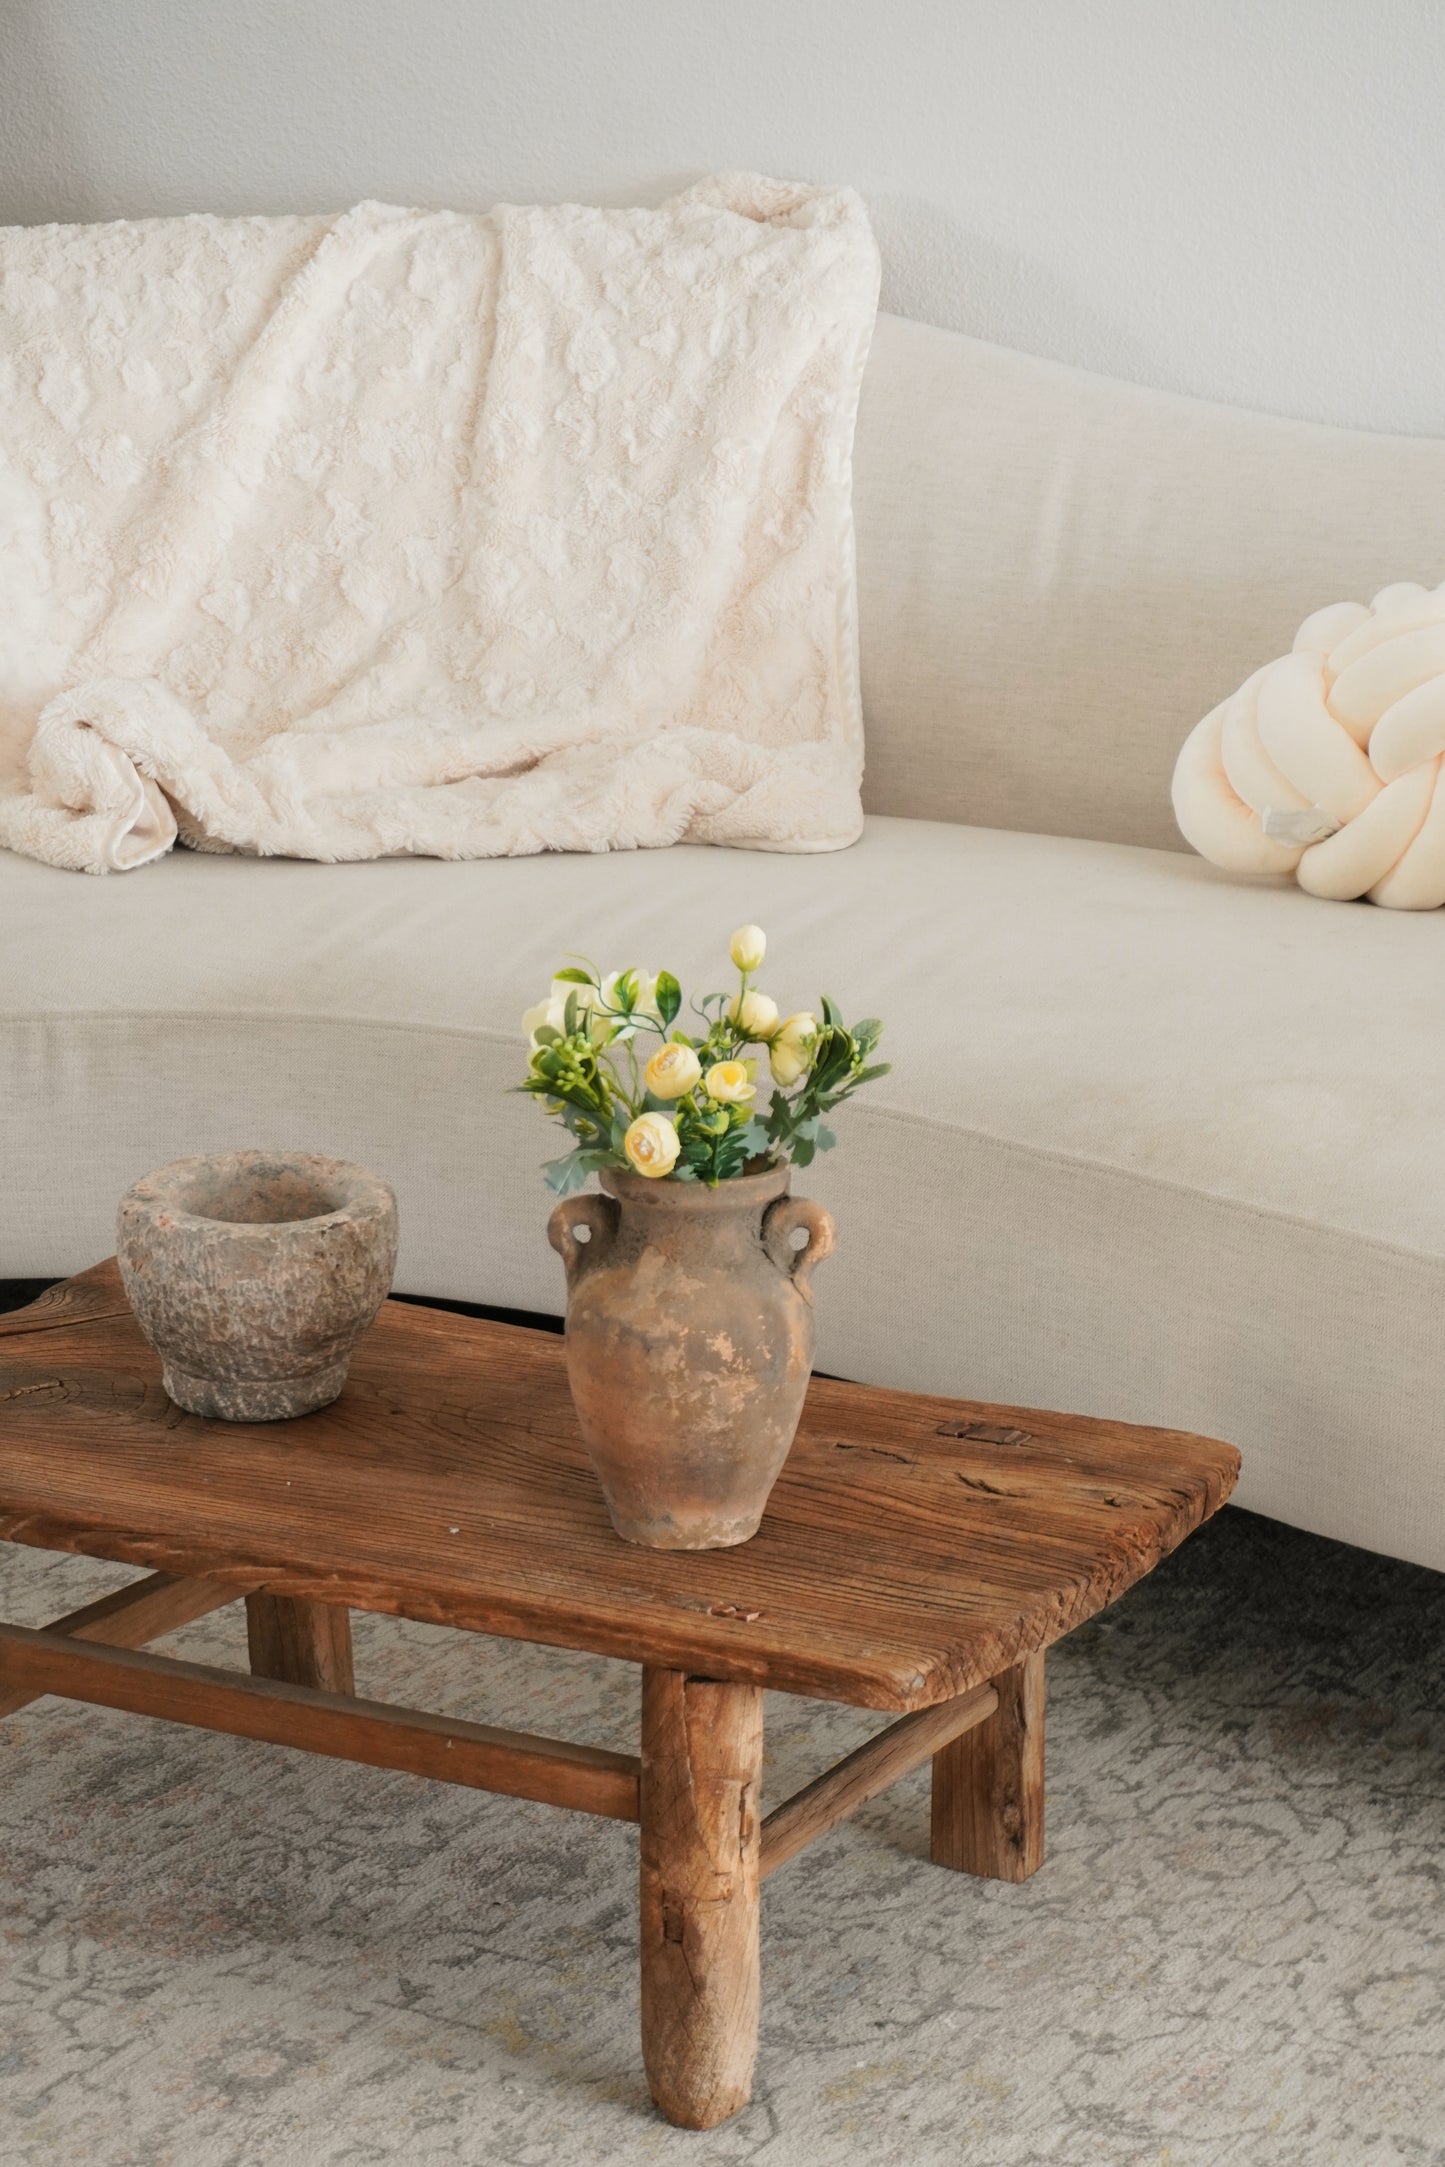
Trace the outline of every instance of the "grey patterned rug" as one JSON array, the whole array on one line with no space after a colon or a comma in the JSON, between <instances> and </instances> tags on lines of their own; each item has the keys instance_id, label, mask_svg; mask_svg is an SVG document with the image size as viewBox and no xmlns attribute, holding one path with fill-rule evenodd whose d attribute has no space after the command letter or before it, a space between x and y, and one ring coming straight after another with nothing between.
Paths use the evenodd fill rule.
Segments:
<instances>
[{"instance_id":1,"label":"grey patterned rug","mask_svg":"<svg viewBox=\"0 0 1445 2167\"><path fill-rule=\"evenodd\" d=\"M52 1701L0 1723L0 2158L7 2167L595 2167L752 2162L784 2167L1420 2167L1445 2161L1445 1720L1445 1580L1229 1512L1051 1660L1049 1863L1022 1889L977 1883L928 1865L923 1771L780 1873L764 1897L764 2019L755 2103L726 2128L700 2137L670 2130L651 2111L639 2068L634 1944L634 1830ZM361 1691L604 1744L633 1744L637 1677L627 1666L379 1620L356 1620ZM870 1733L881 1719L781 1696L770 1701L769 1799L776 1800ZM124 1570L0 1547L0 1616L38 1624L131 1577ZM201 1660L244 1661L244 1619L231 1609L167 1643Z\"/></svg>"}]
</instances>

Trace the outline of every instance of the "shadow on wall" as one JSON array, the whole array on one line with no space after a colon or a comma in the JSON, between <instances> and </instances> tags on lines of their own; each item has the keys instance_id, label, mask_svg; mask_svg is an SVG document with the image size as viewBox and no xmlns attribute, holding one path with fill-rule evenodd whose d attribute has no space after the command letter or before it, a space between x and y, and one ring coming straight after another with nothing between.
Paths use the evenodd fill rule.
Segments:
<instances>
[{"instance_id":1,"label":"shadow on wall","mask_svg":"<svg viewBox=\"0 0 1445 2167\"><path fill-rule=\"evenodd\" d=\"M275 161L254 159L246 141L257 85L244 78L234 100L223 95L205 65L217 31L200 10L192 21L178 14L178 47L170 56L180 80L210 80L215 103L211 196L197 201L184 179L185 151L175 171L161 131L136 166L134 146L117 171L115 155L126 143L110 109L133 91L139 110L154 117L165 110L168 87L146 68L143 52L117 54L121 80L98 85L87 62L81 10L53 7L50 0L10 0L0 33L6 76L24 87L24 123L0 149L0 189L7 217L21 222L107 219L205 211L235 214L336 210L365 193L411 202L416 197L379 149L379 164L352 162L337 187L274 201L263 179L246 187L245 174L264 175ZM1083 291L1035 258L988 242L926 197L865 192L883 258L882 307L903 316L1131 381L1169 382L1170 360L1100 313ZM570 188L606 205L657 204L701 178L704 170L651 165L643 158L635 175ZM480 197L473 179L424 197L462 210L491 208L491 196ZM317 58L304 14L290 28L299 65L314 68ZM354 91L364 105L377 91L353 54ZM320 125L334 133L337 115L328 109ZM144 201L134 195L138 174L145 173ZM141 79L128 86L126 66L138 68ZM847 176L809 173L816 180Z\"/></svg>"},{"instance_id":2,"label":"shadow on wall","mask_svg":"<svg viewBox=\"0 0 1445 2167\"><path fill-rule=\"evenodd\" d=\"M1132 381L1168 382L1169 362L1096 308L1081 290L1032 257L1002 248L966 228L940 206L920 196L867 195L883 259L882 307L897 314ZM209 210L230 213L331 211L345 206L331 190L313 200L270 201L264 188L236 201L238 110L220 112L216 196L200 202L168 186L164 146L150 161L146 201L134 200L113 167L111 134L96 125L87 103L98 94L88 80L71 10L56 12L46 0L14 0L4 12L3 59L7 75L25 85L26 141L0 145L0 175L8 217L17 221L96 220ZM657 204L702 178L704 169L660 171L650 166L627 181L586 188L588 199L611 205ZM397 193L383 171L358 189L355 168L340 195ZM463 183L445 196L448 208L491 208ZM196 23L195 40L207 44L206 25ZM154 106L157 88L145 85L146 104Z\"/></svg>"},{"instance_id":3,"label":"shadow on wall","mask_svg":"<svg viewBox=\"0 0 1445 2167\"><path fill-rule=\"evenodd\" d=\"M1028 254L1004 250L963 226L942 207L918 197L870 195L867 202L883 260L881 308L897 315L1127 381L1154 385L1169 381L1168 361L1129 330L1101 314L1081 291Z\"/></svg>"}]
</instances>

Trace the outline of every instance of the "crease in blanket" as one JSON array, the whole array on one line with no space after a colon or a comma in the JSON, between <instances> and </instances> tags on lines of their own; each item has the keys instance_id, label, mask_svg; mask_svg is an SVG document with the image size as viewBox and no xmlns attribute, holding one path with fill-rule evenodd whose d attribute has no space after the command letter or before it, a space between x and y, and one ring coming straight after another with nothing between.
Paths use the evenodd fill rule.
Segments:
<instances>
[{"instance_id":1,"label":"crease in blanket","mask_svg":"<svg viewBox=\"0 0 1445 2167\"><path fill-rule=\"evenodd\" d=\"M486 216L364 204L336 218L196 218L0 231L0 844L59 866L98 873L143 866L173 845L334 861L399 854L468 857L708 843L790 851L843 848L858 836L863 748L851 511L851 439L878 293L878 253L855 193L724 174L652 210L500 207Z\"/></svg>"}]
</instances>

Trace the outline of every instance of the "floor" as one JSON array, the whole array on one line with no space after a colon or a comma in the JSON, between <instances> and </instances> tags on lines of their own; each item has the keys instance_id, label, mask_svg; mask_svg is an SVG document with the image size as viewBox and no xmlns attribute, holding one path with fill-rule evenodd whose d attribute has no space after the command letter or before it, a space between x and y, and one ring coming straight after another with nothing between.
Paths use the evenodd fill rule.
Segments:
<instances>
[{"instance_id":1,"label":"floor","mask_svg":"<svg viewBox=\"0 0 1445 2167\"><path fill-rule=\"evenodd\" d=\"M976 1883L926 1863L926 1775L910 1779L778 1875L764 1898L764 2019L755 2102L729 2126L701 2137L669 2130L650 2109L638 2061L631 1829L51 1701L0 1724L0 2160L23 2167L581 2167L758 2162L767 2167L1418 2167L1445 2161L1445 1718L1445 1577L1351 1552L1231 1510L1051 1660L1049 1862L1024 1888ZM357 1670L365 1692L622 1746L635 1739L636 1675L623 1665L359 1618ZM770 1703L769 1799L780 1797L877 1726L868 1715L781 1697ZM0 1548L0 1616L37 1624L130 1577L123 1569ZM199 1659L242 1661L243 1621L227 1610L168 1644Z\"/></svg>"}]
</instances>

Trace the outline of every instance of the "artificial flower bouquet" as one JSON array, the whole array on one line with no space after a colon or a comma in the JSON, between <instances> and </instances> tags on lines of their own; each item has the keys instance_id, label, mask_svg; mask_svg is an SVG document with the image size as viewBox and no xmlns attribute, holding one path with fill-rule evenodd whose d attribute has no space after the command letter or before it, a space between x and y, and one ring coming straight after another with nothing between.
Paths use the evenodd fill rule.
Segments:
<instances>
[{"instance_id":1,"label":"artificial flower bouquet","mask_svg":"<svg viewBox=\"0 0 1445 2167\"><path fill-rule=\"evenodd\" d=\"M690 1003L695 1025L681 1029L682 991L675 976L632 968L602 976L585 964L559 970L547 997L522 1019L531 1046L527 1077L519 1088L537 1099L574 1139L573 1149L544 1168L549 1185L565 1196L601 1169L628 1169L644 1177L716 1184L787 1162L803 1167L836 1140L822 1118L890 1066L871 1059L883 1031L875 1018L848 1028L832 1000L782 1019L777 1003L750 983L763 961L767 943L761 929L748 924L733 934L729 950L740 980L736 994L708 993ZM767 1113L757 1111L758 1073L765 1055L773 1087Z\"/></svg>"}]
</instances>

